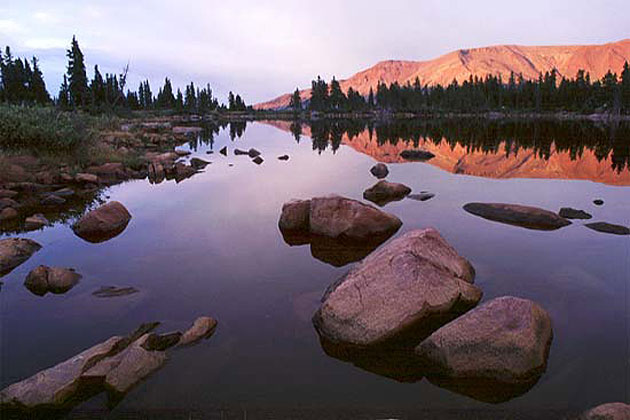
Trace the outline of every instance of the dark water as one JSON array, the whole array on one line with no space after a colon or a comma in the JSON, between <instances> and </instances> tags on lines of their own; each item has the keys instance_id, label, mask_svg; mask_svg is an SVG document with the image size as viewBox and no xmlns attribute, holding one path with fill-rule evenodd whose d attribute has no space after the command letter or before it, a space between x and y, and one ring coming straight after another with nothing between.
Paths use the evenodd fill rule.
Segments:
<instances>
[{"instance_id":1,"label":"dark water","mask_svg":"<svg viewBox=\"0 0 630 420\"><path fill-rule=\"evenodd\" d=\"M142 416L195 418L558 418L601 403L630 400L628 281L630 277L630 237L591 232L578 221L555 232L534 231L484 220L462 211L463 204L473 201L507 202L538 206L556 211L565 205L592 212L594 219L630 226L630 193L628 167L611 164L609 153L599 152L599 168L572 172L579 181L534 169L529 180L526 173L511 171L491 167L505 150L487 151L475 162L499 178L466 175L472 166L461 167L462 156L452 157L461 165L449 170L447 156L436 156L437 163L390 163L388 181L405 183L416 192L431 191L437 195L426 203L407 199L383 207L405 223L397 235L413 229L433 226L475 266L484 301L507 294L535 300L550 313L555 334L546 372L530 392L499 405L486 404L437 387L425 381L405 385L324 355L310 319L325 288L349 268L333 266L312 257L308 246L288 247L276 226L282 205L287 200L334 193L362 200L362 192L377 181L368 173L375 159L354 149L368 145L369 136L344 140L335 147L319 147L304 135L298 144L286 125L253 123L244 130L222 129L209 145L198 141L193 155L213 161L204 172L176 185L173 181L151 186L145 179L109 188L104 194L125 204L134 217L123 234L103 244L90 244L75 236L68 225L58 224L43 231L22 235L40 241L44 249L1 281L1 388L31 375L105 339L132 331L143 321L162 320L162 331L186 328L195 317L208 314L218 319L220 325L213 339L184 351L173 352L166 366L137 387L108 415L112 418ZM74 267L84 276L80 284L64 295L33 296L22 284L27 272L39 264ZM140 293L111 299L95 298L91 292L109 285L136 287ZM266 161L258 167L245 156L233 156L233 147L259 149ZM103 400L98 397L79 406L72 415L79 416L86 410L103 410ZM582 148L569 163L586 161L598 145ZM371 148L373 156L397 161L395 154L383 155ZM230 151L228 158L216 153L226 144ZM591 203L596 197L606 201L600 208ZM275 159L286 152L291 158L286 162Z\"/></svg>"}]
</instances>

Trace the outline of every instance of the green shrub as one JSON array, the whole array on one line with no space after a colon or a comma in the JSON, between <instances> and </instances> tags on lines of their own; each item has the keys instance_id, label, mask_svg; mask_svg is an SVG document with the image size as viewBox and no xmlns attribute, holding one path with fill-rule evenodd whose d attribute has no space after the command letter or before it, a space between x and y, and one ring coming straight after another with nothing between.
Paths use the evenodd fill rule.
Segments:
<instances>
[{"instance_id":1,"label":"green shrub","mask_svg":"<svg viewBox=\"0 0 630 420\"><path fill-rule=\"evenodd\" d=\"M90 118L78 112L62 112L52 107L31 107L7 105L0 105L0 149L30 149L54 152L72 149L88 141L91 136L90 130L91 124Z\"/></svg>"}]
</instances>

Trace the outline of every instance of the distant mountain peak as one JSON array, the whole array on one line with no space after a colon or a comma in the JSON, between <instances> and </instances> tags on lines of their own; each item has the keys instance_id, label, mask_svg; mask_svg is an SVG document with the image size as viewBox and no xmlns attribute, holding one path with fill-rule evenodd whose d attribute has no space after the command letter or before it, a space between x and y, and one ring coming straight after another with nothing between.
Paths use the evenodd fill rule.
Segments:
<instances>
[{"instance_id":1,"label":"distant mountain peak","mask_svg":"<svg viewBox=\"0 0 630 420\"><path fill-rule=\"evenodd\" d=\"M351 87L363 95L368 95L370 88L375 89L379 82L390 84L396 82L402 85L414 82L417 77L422 84L435 85L440 84L444 86L456 80L460 83L472 76L500 75L504 81L508 80L511 72L522 74L525 79L536 79L539 74L556 69L561 77L573 78L581 68L590 73L592 79L599 79L609 70L619 74L625 61L630 61L630 39L625 39L620 41L596 45L542 46L500 45L460 49L426 61L384 60L365 70L359 72L347 79L339 81L344 93ZM258 109L276 109L288 107L291 95L286 94L269 101L254 105ZM310 98L310 89L300 91L302 99Z\"/></svg>"}]
</instances>

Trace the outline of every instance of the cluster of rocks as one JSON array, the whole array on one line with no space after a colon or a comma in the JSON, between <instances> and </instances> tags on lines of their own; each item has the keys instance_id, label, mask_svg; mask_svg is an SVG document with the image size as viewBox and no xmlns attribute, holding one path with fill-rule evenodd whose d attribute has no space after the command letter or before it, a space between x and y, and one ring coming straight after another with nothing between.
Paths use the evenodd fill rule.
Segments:
<instances>
[{"instance_id":1,"label":"cluster of rocks","mask_svg":"<svg viewBox=\"0 0 630 420\"><path fill-rule=\"evenodd\" d=\"M436 195L423 190L420 194L411 194L412 189L403 184L389 182L384 180L389 174L388 166L382 163L376 163L370 170L371 174L380 180L376 184L364 191L363 198L376 204L381 207L393 201L399 201L406 197L412 199L419 201L425 201L432 198Z\"/></svg>"},{"instance_id":2,"label":"cluster of rocks","mask_svg":"<svg viewBox=\"0 0 630 420\"><path fill-rule=\"evenodd\" d=\"M24 283L25 287L30 291L38 296L42 296L49 292L56 294L62 294L67 292L78 283L82 276L76 272L71 268L51 267L40 265L31 271L28 275Z\"/></svg>"},{"instance_id":3,"label":"cluster of rocks","mask_svg":"<svg viewBox=\"0 0 630 420\"><path fill-rule=\"evenodd\" d=\"M238 156L241 155L245 155L250 157L253 163L257 164L258 165L263 164L264 160L261 155L261 152L255 149L256 148L251 148L247 151L242 150L238 148L234 150L234 155Z\"/></svg>"},{"instance_id":4,"label":"cluster of rocks","mask_svg":"<svg viewBox=\"0 0 630 420\"><path fill-rule=\"evenodd\" d=\"M102 392L106 392L111 406L118 403L126 393L148 376L163 366L169 357L167 350L180 347L190 346L210 337L216 329L217 321L210 317L205 316L197 319L187 331L159 334L152 332L159 326L158 322L143 324L134 332L126 336L115 336L84 351L69 359L19 382L12 384L0 391L0 409L3 413L30 416L63 412Z\"/></svg>"},{"instance_id":5,"label":"cluster of rocks","mask_svg":"<svg viewBox=\"0 0 630 420\"><path fill-rule=\"evenodd\" d=\"M189 166L184 163L177 160L182 157L187 156L191 153L187 151L174 150L175 151L158 154L149 154L148 157L150 161L148 165L148 178L150 183L155 184L159 184L166 180L174 180L178 183L193 176L210 163L204 160L197 158L191 159Z\"/></svg>"},{"instance_id":6,"label":"cluster of rocks","mask_svg":"<svg viewBox=\"0 0 630 420\"><path fill-rule=\"evenodd\" d=\"M435 384L482 401L493 402L505 401L525 392L535 384L546 369L547 358L553 335L550 317L537 303L515 297L500 297L477 307L483 292L473 284L475 272L471 264L457 253L435 229L411 231L393 240L368 256L328 289L323 296L321 305L313 317L313 323L320 337L323 349L331 356L350 361L365 369L403 381L416 381L424 377Z\"/></svg>"},{"instance_id":7,"label":"cluster of rocks","mask_svg":"<svg viewBox=\"0 0 630 420\"><path fill-rule=\"evenodd\" d=\"M559 213L555 213L551 211L536 207L513 204L499 203L469 203L463 206L464 210L477 216L490 220L511 225L537 230L556 230L569 225L572 223L569 219L591 219L592 215L582 210L565 207L560 209ZM630 235L630 229L624 226L603 222L585 223L587 228L600 232L605 233L621 235Z\"/></svg>"},{"instance_id":8,"label":"cluster of rocks","mask_svg":"<svg viewBox=\"0 0 630 420\"><path fill-rule=\"evenodd\" d=\"M316 197L306 200L293 200L284 204L278 225L285 241L290 245L301 245L310 244L313 256L335 266L341 266L358 260L362 258L394 234L401 227L402 223L397 217L373 207L351 199L335 195Z\"/></svg>"}]
</instances>

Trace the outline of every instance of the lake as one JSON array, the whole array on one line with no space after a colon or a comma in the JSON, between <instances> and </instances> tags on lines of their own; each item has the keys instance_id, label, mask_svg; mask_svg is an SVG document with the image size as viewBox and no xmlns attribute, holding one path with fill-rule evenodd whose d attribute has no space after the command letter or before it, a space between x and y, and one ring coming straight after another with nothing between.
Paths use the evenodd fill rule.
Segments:
<instances>
[{"instance_id":1,"label":"lake","mask_svg":"<svg viewBox=\"0 0 630 420\"><path fill-rule=\"evenodd\" d=\"M69 222L21 235L42 243L43 249L4 278L1 293L1 387L19 381L112 336L128 333L145 321L162 321L160 331L183 330L199 315L213 315L220 323L213 338L189 349L173 352L167 365L131 391L110 413L100 395L76 407L69 417L146 418L463 418L558 418L606 402L629 400L629 323L630 237L599 233L584 227L580 219L557 231L538 231L494 222L469 214L461 208L468 202L502 202L537 206L557 212L563 206L591 212L594 220L630 226L630 139L628 128L603 128L588 124L485 124L471 128L465 125L403 123L380 126L352 123L314 123L310 128L279 121L234 124L210 129L180 148L212 162L205 171L179 183L135 180L103 190L102 199L121 201L134 217L122 234L104 243L91 244L74 235ZM277 227L282 205L291 199L337 194L363 201L362 192L377 181L369 172L376 161L387 163L390 172L387 181L404 183L416 193L427 190L436 196L426 202L404 199L382 207L404 221L394 238L413 229L435 227L477 270L476 284L485 292L482 302L505 295L529 298L545 308L552 318L554 335L546 371L533 389L507 402L490 405L427 383L401 383L325 355L311 321L324 290L351 267L315 259L308 245L288 246ZM75 268L83 277L78 285L64 295L35 296L22 283L30 270L40 264ZM91 294L101 286L134 286L140 293L113 298L98 298ZM405 162L398 153L415 145L436 154L428 162ZM260 166L232 151L255 147L265 160ZM593 205L593 199L605 200L602 206ZM218 153L226 145L228 156ZM289 161L276 159L287 153Z\"/></svg>"}]
</instances>

